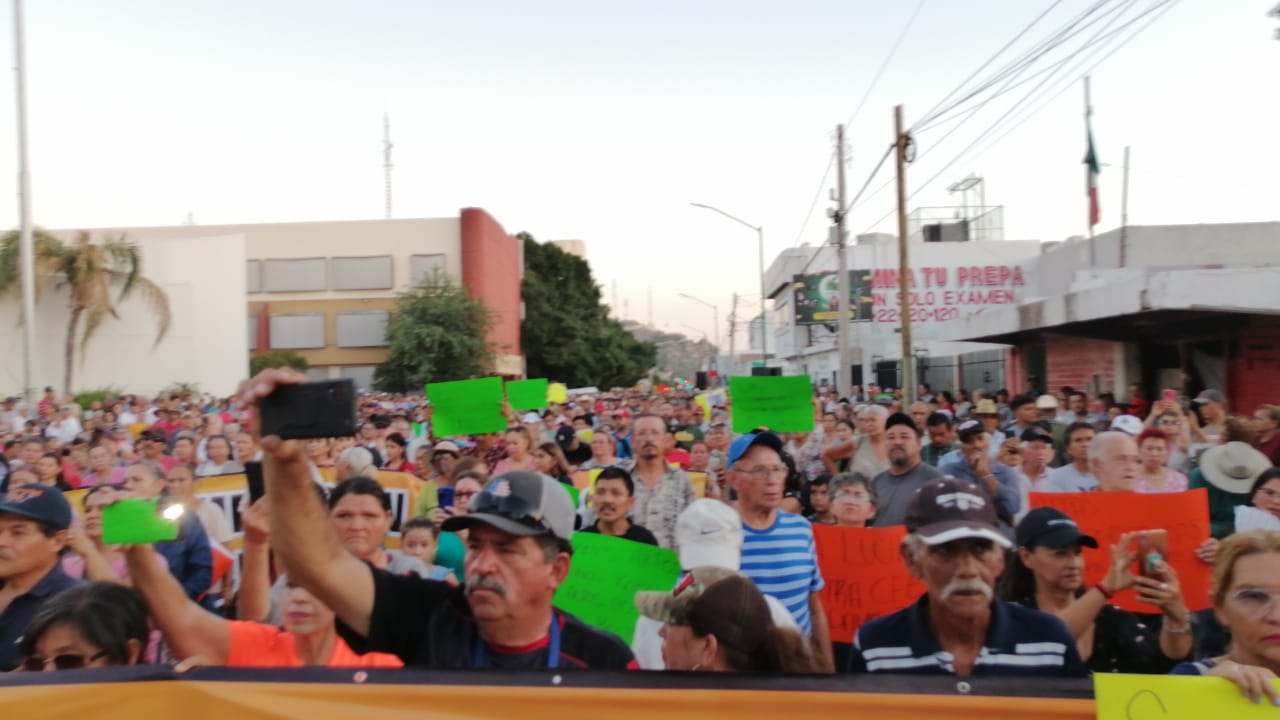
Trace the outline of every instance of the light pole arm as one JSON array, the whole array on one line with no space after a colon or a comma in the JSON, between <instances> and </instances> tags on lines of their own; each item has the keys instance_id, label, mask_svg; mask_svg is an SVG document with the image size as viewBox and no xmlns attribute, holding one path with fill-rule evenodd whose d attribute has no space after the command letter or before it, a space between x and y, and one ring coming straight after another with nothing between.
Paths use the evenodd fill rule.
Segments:
<instances>
[{"instance_id":1,"label":"light pole arm","mask_svg":"<svg viewBox=\"0 0 1280 720\"><path fill-rule=\"evenodd\" d=\"M746 227L756 231L758 233L762 233L762 227L751 224L731 214L716 207L700 203L690 203L692 206L705 209L710 210Z\"/></svg>"}]
</instances>

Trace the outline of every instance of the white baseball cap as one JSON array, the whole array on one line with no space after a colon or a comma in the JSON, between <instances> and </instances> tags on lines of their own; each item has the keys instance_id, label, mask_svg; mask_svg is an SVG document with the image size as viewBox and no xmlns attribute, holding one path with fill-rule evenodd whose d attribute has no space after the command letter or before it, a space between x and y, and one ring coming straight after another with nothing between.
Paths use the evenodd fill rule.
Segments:
<instances>
[{"instance_id":1,"label":"white baseball cap","mask_svg":"<svg viewBox=\"0 0 1280 720\"><path fill-rule=\"evenodd\" d=\"M744 537L741 519L735 510L722 502L710 499L699 499L692 502L678 517L675 532L675 539L681 568L687 570L699 567L718 567L737 571L741 563L741 554Z\"/></svg>"},{"instance_id":2,"label":"white baseball cap","mask_svg":"<svg viewBox=\"0 0 1280 720\"><path fill-rule=\"evenodd\" d=\"M1143 422L1137 416L1124 414L1120 415L1113 419L1110 425L1111 430L1119 431L1135 437L1143 432L1144 428Z\"/></svg>"}]
</instances>

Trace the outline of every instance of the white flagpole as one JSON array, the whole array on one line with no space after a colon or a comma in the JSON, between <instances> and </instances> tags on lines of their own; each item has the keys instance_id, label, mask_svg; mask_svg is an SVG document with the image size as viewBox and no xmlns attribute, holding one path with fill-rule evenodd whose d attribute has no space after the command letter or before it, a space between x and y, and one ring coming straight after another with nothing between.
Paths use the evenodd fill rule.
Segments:
<instances>
[{"instance_id":1,"label":"white flagpole","mask_svg":"<svg viewBox=\"0 0 1280 720\"><path fill-rule=\"evenodd\" d=\"M35 338L35 324L34 242L31 221L30 186L28 164L24 25L23 20L23 0L14 0L15 69L16 81L20 239L20 257L22 312L24 336L24 360L23 375L24 397L28 403L35 402L35 382L33 376L36 365ZM70 387L63 390L69 393Z\"/></svg>"}]
</instances>

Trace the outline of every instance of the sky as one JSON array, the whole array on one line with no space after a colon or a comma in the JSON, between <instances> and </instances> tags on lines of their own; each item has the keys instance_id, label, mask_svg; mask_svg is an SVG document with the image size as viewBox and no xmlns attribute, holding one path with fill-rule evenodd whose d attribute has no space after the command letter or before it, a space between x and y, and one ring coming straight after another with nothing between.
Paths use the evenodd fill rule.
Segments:
<instances>
[{"instance_id":1,"label":"sky","mask_svg":"<svg viewBox=\"0 0 1280 720\"><path fill-rule=\"evenodd\" d=\"M618 298L615 313L688 335L711 334L723 342L735 293L743 326L760 299L756 232L690 203L710 204L764 229L766 264L786 248L827 240L831 164L836 124L847 123L849 194L861 186L893 139L893 106L902 103L909 126L958 89L986 80L1092 7L1093 24L1014 78L1026 82L965 116L1001 84L915 134L919 156L906 172L911 207L957 205L946 186L973 173L984 178L987 204L1004 206L1006 239L1060 240L1085 233L1083 87L1077 78L1114 46L1119 49L1092 71L1093 129L1101 162L1102 231L1120 224L1122 148L1132 146L1129 223L1156 224L1276 220L1276 162L1280 155L1280 50L1271 0L787 0L612 0L341 1L261 0L42 0L25 3L33 214L36 225L64 228L269 222L381 218L384 212L382 117L391 116L395 217L443 217L469 206L486 208L509 232L527 231L539 239L582 239L606 303ZM0 226L17 226L14 80L11 72L0 81L0 186ZM849 216L850 232L894 231L891 162ZM987 130L1044 78L1024 124ZM1086 42L1152 10L1109 43L1075 53ZM12 15L0 17L0 51L12 58ZM714 313L681 292L718 306L721 328L712 329ZM1072 55L1056 74L1033 75ZM1154 22L1133 40L1119 44L1149 19Z\"/></svg>"}]
</instances>

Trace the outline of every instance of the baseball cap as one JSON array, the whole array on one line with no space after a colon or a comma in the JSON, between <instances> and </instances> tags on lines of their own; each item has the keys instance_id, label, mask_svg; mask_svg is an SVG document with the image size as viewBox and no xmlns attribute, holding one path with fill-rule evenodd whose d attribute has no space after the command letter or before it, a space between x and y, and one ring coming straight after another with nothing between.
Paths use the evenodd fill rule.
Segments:
<instances>
[{"instance_id":1,"label":"baseball cap","mask_svg":"<svg viewBox=\"0 0 1280 720\"><path fill-rule=\"evenodd\" d=\"M527 424L536 424L540 422L543 417L535 411L528 411L521 419L522 423Z\"/></svg>"},{"instance_id":2,"label":"baseball cap","mask_svg":"<svg viewBox=\"0 0 1280 720\"><path fill-rule=\"evenodd\" d=\"M976 538L990 540L1005 548L1011 547L1011 542L997 530L997 517L994 506L985 490L970 482L950 477L945 477L938 481L928 483L916 491L909 502L905 518L906 530L917 535L928 545L938 545L964 538Z\"/></svg>"},{"instance_id":3,"label":"baseball cap","mask_svg":"<svg viewBox=\"0 0 1280 720\"><path fill-rule=\"evenodd\" d=\"M1057 409L1059 405L1057 398L1050 394L1043 394L1036 399L1035 403L1036 409Z\"/></svg>"},{"instance_id":4,"label":"baseball cap","mask_svg":"<svg viewBox=\"0 0 1280 720\"><path fill-rule=\"evenodd\" d=\"M0 501L0 513L9 513L51 525L59 530L65 530L71 525L72 511L69 503L59 489L36 483L29 483L10 488Z\"/></svg>"},{"instance_id":5,"label":"baseball cap","mask_svg":"<svg viewBox=\"0 0 1280 720\"><path fill-rule=\"evenodd\" d=\"M567 426L562 426L556 430L555 439L558 445L566 449L571 445L573 440L576 436L575 430L571 427Z\"/></svg>"},{"instance_id":6,"label":"baseball cap","mask_svg":"<svg viewBox=\"0 0 1280 720\"><path fill-rule=\"evenodd\" d=\"M745 654L751 654L761 646L774 624L769 607L762 593L748 577L736 571L718 567L701 567L691 570L672 592L636 592L635 603L641 614L658 622L691 627L699 635L714 635L721 645Z\"/></svg>"},{"instance_id":7,"label":"baseball cap","mask_svg":"<svg viewBox=\"0 0 1280 720\"><path fill-rule=\"evenodd\" d=\"M968 420L959 424L956 429L958 439L962 442L968 442L976 435L987 432L982 422L978 420Z\"/></svg>"},{"instance_id":8,"label":"baseball cap","mask_svg":"<svg viewBox=\"0 0 1280 720\"><path fill-rule=\"evenodd\" d=\"M675 540L681 567L687 570L700 567L719 567L737 570L740 566L744 533L739 515L731 506L719 501L706 498L695 500L678 516L675 531Z\"/></svg>"},{"instance_id":9,"label":"baseball cap","mask_svg":"<svg viewBox=\"0 0 1280 720\"><path fill-rule=\"evenodd\" d=\"M1037 425L1032 425L1022 432L1018 438L1023 442L1042 441L1053 444L1054 440L1052 434L1043 428Z\"/></svg>"},{"instance_id":10,"label":"baseball cap","mask_svg":"<svg viewBox=\"0 0 1280 720\"><path fill-rule=\"evenodd\" d=\"M1136 436L1142 433L1144 429L1144 425L1138 417L1131 415L1120 415L1111 421L1110 430L1120 431L1132 436Z\"/></svg>"},{"instance_id":11,"label":"baseball cap","mask_svg":"<svg viewBox=\"0 0 1280 720\"><path fill-rule=\"evenodd\" d=\"M1198 394L1193 401L1195 404L1203 404L1211 402L1225 404L1226 400L1222 392L1214 389L1206 389Z\"/></svg>"},{"instance_id":12,"label":"baseball cap","mask_svg":"<svg viewBox=\"0 0 1280 720\"><path fill-rule=\"evenodd\" d=\"M451 441L446 440L436 443L432 448L433 454L443 453L452 453L455 457L460 455L460 451L458 445Z\"/></svg>"},{"instance_id":13,"label":"baseball cap","mask_svg":"<svg viewBox=\"0 0 1280 720\"><path fill-rule=\"evenodd\" d=\"M1092 548L1099 548L1097 539L1081 532L1076 522L1060 510L1050 507L1040 507L1032 510L1026 514L1016 528L1016 538L1018 546L1030 548L1038 546L1053 548L1063 548L1075 543Z\"/></svg>"},{"instance_id":14,"label":"baseball cap","mask_svg":"<svg viewBox=\"0 0 1280 720\"><path fill-rule=\"evenodd\" d=\"M550 534L568 543L573 533L575 511L568 494L558 481L545 475L526 471L511 471L493 478L470 502L468 515L449 517L440 527L448 532L466 529L477 523L486 524L511 535L528 536Z\"/></svg>"},{"instance_id":15,"label":"baseball cap","mask_svg":"<svg viewBox=\"0 0 1280 720\"><path fill-rule=\"evenodd\" d=\"M727 464L731 466L735 463L752 447L760 445L773 449L781 455L783 451L783 443L777 434L767 431L758 431L743 434L732 443L729 449L727 457Z\"/></svg>"}]
</instances>

